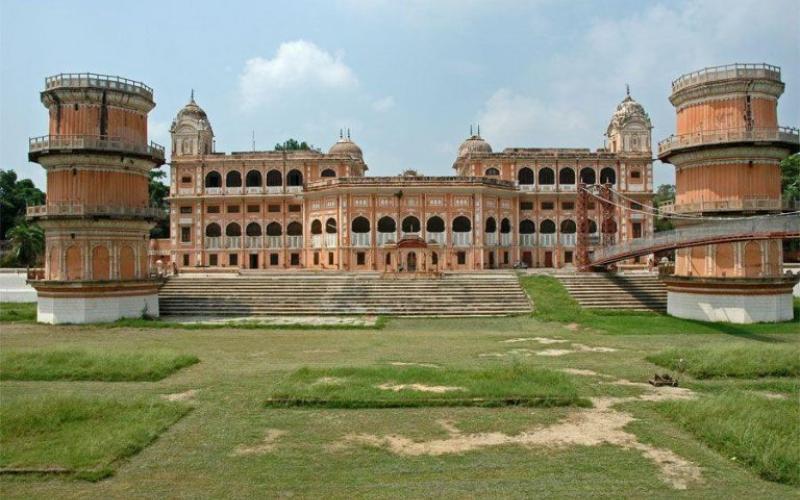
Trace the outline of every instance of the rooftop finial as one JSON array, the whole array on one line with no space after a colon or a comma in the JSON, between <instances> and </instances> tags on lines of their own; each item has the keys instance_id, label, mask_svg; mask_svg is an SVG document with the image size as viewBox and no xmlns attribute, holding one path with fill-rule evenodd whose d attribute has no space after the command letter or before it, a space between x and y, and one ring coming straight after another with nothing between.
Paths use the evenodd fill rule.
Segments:
<instances>
[{"instance_id":1,"label":"rooftop finial","mask_svg":"<svg viewBox=\"0 0 800 500\"><path fill-rule=\"evenodd\" d=\"M477 124L477 135L480 136L480 126L481 125Z\"/></svg>"},{"instance_id":2,"label":"rooftop finial","mask_svg":"<svg viewBox=\"0 0 800 500\"><path fill-rule=\"evenodd\" d=\"M473 133L473 126L474 125L470 124L470 136L471 138L474 134Z\"/></svg>"},{"instance_id":3,"label":"rooftop finial","mask_svg":"<svg viewBox=\"0 0 800 500\"><path fill-rule=\"evenodd\" d=\"M351 129L347 128L347 137L349 141L350 138L350 130Z\"/></svg>"},{"instance_id":4,"label":"rooftop finial","mask_svg":"<svg viewBox=\"0 0 800 500\"><path fill-rule=\"evenodd\" d=\"M193 88L191 89L190 100L192 102L194 102L194 90Z\"/></svg>"},{"instance_id":5,"label":"rooftop finial","mask_svg":"<svg viewBox=\"0 0 800 500\"><path fill-rule=\"evenodd\" d=\"M340 128L339 135L340 139L343 139L343 130L344 129Z\"/></svg>"},{"instance_id":6,"label":"rooftop finial","mask_svg":"<svg viewBox=\"0 0 800 500\"><path fill-rule=\"evenodd\" d=\"M626 83L626 94L629 98L630 96L630 88L629 84Z\"/></svg>"}]
</instances>

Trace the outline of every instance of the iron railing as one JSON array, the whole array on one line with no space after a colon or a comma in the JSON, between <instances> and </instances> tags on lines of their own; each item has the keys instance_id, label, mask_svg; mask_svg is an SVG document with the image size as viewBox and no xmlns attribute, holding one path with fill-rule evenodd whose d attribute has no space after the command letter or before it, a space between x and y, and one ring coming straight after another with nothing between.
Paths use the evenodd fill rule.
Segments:
<instances>
[{"instance_id":1,"label":"iron railing","mask_svg":"<svg viewBox=\"0 0 800 500\"><path fill-rule=\"evenodd\" d=\"M743 127L729 129L705 131L701 131L687 134L673 135L658 143L659 155L675 150L702 145L711 145L747 141L772 141L788 143L800 143L800 131L795 128L785 127L761 128L749 130Z\"/></svg>"},{"instance_id":2,"label":"iron railing","mask_svg":"<svg viewBox=\"0 0 800 500\"><path fill-rule=\"evenodd\" d=\"M59 88L102 88L125 91L138 94L152 100L153 96L153 89L143 83L118 76L89 73L63 73L51 76L45 78L45 88L48 90Z\"/></svg>"},{"instance_id":3,"label":"iron railing","mask_svg":"<svg viewBox=\"0 0 800 500\"><path fill-rule=\"evenodd\" d=\"M800 203L796 200L782 200L774 198L743 198L741 199L735 199L711 201L704 201L689 203L683 203L677 204L673 202L664 203L659 206L659 212L665 214L678 213L696 213L720 211L742 211L765 210L790 210L800 208Z\"/></svg>"},{"instance_id":4,"label":"iron railing","mask_svg":"<svg viewBox=\"0 0 800 500\"><path fill-rule=\"evenodd\" d=\"M711 81L726 80L736 78L766 78L780 81L781 77L781 71L780 67L764 63L752 64L737 63L733 64L709 67L682 75L672 82L672 88L673 92L677 91L690 86Z\"/></svg>"},{"instance_id":5,"label":"iron railing","mask_svg":"<svg viewBox=\"0 0 800 500\"><path fill-rule=\"evenodd\" d=\"M28 206L25 213L28 217L51 216L111 216L152 217L157 218L166 217L166 212L163 208L157 207L143 207L108 205L94 205L63 203L51 203L46 205Z\"/></svg>"},{"instance_id":6,"label":"iron railing","mask_svg":"<svg viewBox=\"0 0 800 500\"><path fill-rule=\"evenodd\" d=\"M78 150L82 149L142 154L149 155L161 160L165 159L165 148L153 142L149 144L142 142L135 142L124 138L95 135L87 135L48 135L29 138L29 152L34 153L43 152L51 150Z\"/></svg>"}]
</instances>

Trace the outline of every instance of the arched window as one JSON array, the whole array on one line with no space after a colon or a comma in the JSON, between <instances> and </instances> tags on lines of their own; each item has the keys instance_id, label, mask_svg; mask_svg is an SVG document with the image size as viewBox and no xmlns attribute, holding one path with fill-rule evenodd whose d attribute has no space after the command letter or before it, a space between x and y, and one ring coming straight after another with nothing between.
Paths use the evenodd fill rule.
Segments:
<instances>
[{"instance_id":1,"label":"arched window","mask_svg":"<svg viewBox=\"0 0 800 500\"><path fill-rule=\"evenodd\" d=\"M497 229L496 221L493 217L489 217L486 221L485 226L485 233L495 233Z\"/></svg>"},{"instance_id":2,"label":"arched window","mask_svg":"<svg viewBox=\"0 0 800 500\"><path fill-rule=\"evenodd\" d=\"M616 174L615 170L609 167L601 169L600 176L600 184L616 184Z\"/></svg>"},{"instance_id":3,"label":"arched window","mask_svg":"<svg viewBox=\"0 0 800 500\"><path fill-rule=\"evenodd\" d=\"M458 216L453 220L452 225L452 230L455 232L471 232L471 223L470 219L464 216Z\"/></svg>"},{"instance_id":4,"label":"arched window","mask_svg":"<svg viewBox=\"0 0 800 500\"><path fill-rule=\"evenodd\" d=\"M567 219L567 220L562 221L560 226L560 230L562 234L572 234L576 233L576 223L572 220Z\"/></svg>"},{"instance_id":5,"label":"arched window","mask_svg":"<svg viewBox=\"0 0 800 500\"><path fill-rule=\"evenodd\" d=\"M220 237L221 235L221 227L216 223L212 223L207 226L206 227L205 232L205 236L208 237Z\"/></svg>"},{"instance_id":6,"label":"arched window","mask_svg":"<svg viewBox=\"0 0 800 500\"><path fill-rule=\"evenodd\" d=\"M303 186L303 178L302 173L298 170L294 169L287 172L287 186Z\"/></svg>"},{"instance_id":7,"label":"arched window","mask_svg":"<svg viewBox=\"0 0 800 500\"><path fill-rule=\"evenodd\" d=\"M271 222L273 223L268 224L266 228L266 234L269 236L281 236L282 234L282 228L280 223L276 222Z\"/></svg>"},{"instance_id":8,"label":"arched window","mask_svg":"<svg viewBox=\"0 0 800 500\"><path fill-rule=\"evenodd\" d=\"M575 176L575 171L571 168L562 168L559 173L559 183L561 184L570 185L575 184L576 177Z\"/></svg>"},{"instance_id":9,"label":"arched window","mask_svg":"<svg viewBox=\"0 0 800 500\"><path fill-rule=\"evenodd\" d=\"M325 230L327 234L336 234L337 232L337 224L335 219L333 218L329 218L328 220L327 218Z\"/></svg>"},{"instance_id":10,"label":"arched window","mask_svg":"<svg viewBox=\"0 0 800 500\"><path fill-rule=\"evenodd\" d=\"M396 232L396 224L394 219L388 216L384 216L378 220L377 227L378 232L385 233L391 233Z\"/></svg>"},{"instance_id":11,"label":"arched window","mask_svg":"<svg viewBox=\"0 0 800 500\"><path fill-rule=\"evenodd\" d=\"M492 167L486 170L485 173L486 176L498 176L500 175L500 171L496 168Z\"/></svg>"},{"instance_id":12,"label":"arched window","mask_svg":"<svg viewBox=\"0 0 800 500\"><path fill-rule=\"evenodd\" d=\"M555 185L555 174L553 169L546 167L539 170L539 185Z\"/></svg>"},{"instance_id":13,"label":"arched window","mask_svg":"<svg viewBox=\"0 0 800 500\"><path fill-rule=\"evenodd\" d=\"M587 230L588 234L593 234L597 233L598 227L595 221L590 219L586 222L588 222L587 226Z\"/></svg>"},{"instance_id":14,"label":"arched window","mask_svg":"<svg viewBox=\"0 0 800 500\"><path fill-rule=\"evenodd\" d=\"M362 216L360 216L353 219L351 227L352 232L357 233L368 233L370 230L370 224L369 220Z\"/></svg>"},{"instance_id":15,"label":"arched window","mask_svg":"<svg viewBox=\"0 0 800 500\"><path fill-rule=\"evenodd\" d=\"M320 220L314 220L312 221L311 228L311 234L316 235L322 234L322 224Z\"/></svg>"},{"instance_id":16,"label":"arched window","mask_svg":"<svg viewBox=\"0 0 800 500\"><path fill-rule=\"evenodd\" d=\"M321 172L321 177L326 178L324 177L328 177L331 178L336 177L336 173L334 170L330 169L326 169Z\"/></svg>"},{"instance_id":17,"label":"arched window","mask_svg":"<svg viewBox=\"0 0 800 500\"><path fill-rule=\"evenodd\" d=\"M534 184L534 175L532 170L528 167L524 167L518 171L518 183L521 185L530 185Z\"/></svg>"},{"instance_id":18,"label":"arched window","mask_svg":"<svg viewBox=\"0 0 800 500\"><path fill-rule=\"evenodd\" d=\"M581 183L594 185L596 182L596 174L594 168L586 167L580 170L580 177Z\"/></svg>"},{"instance_id":19,"label":"arched window","mask_svg":"<svg viewBox=\"0 0 800 500\"><path fill-rule=\"evenodd\" d=\"M508 218L503 218L501 221L500 228L500 232L503 234L507 234L511 232L511 226L510 222Z\"/></svg>"},{"instance_id":20,"label":"arched window","mask_svg":"<svg viewBox=\"0 0 800 500\"><path fill-rule=\"evenodd\" d=\"M292 236L301 236L303 231L301 223L294 221L287 225L287 235Z\"/></svg>"},{"instance_id":21,"label":"arched window","mask_svg":"<svg viewBox=\"0 0 800 500\"><path fill-rule=\"evenodd\" d=\"M543 234L553 234L556 232L556 228L555 223L551 220L548 219L541 222L540 227L540 232Z\"/></svg>"},{"instance_id":22,"label":"arched window","mask_svg":"<svg viewBox=\"0 0 800 500\"><path fill-rule=\"evenodd\" d=\"M535 234L535 224L532 220L525 219L520 222L519 229L520 234Z\"/></svg>"},{"instance_id":23,"label":"arched window","mask_svg":"<svg viewBox=\"0 0 800 500\"><path fill-rule=\"evenodd\" d=\"M606 221L603 221L602 225L603 231L604 233L613 234L617 232L618 228L616 221L614 219L610 219Z\"/></svg>"},{"instance_id":24,"label":"arched window","mask_svg":"<svg viewBox=\"0 0 800 500\"><path fill-rule=\"evenodd\" d=\"M443 219L437 216L432 216L427 220L426 227L426 232L440 233L445 231L445 225Z\"/></svg>"},{"instance_id":25,"label":"arched window","mask_svg":"<svg viewBox=\"0 0 800 500\"><path fill-rule=\"evenodd\" d=\"M261 227L258 223L254 222L250 222L246 227L246 235L249 236L261 236L262 232Z\"/></svg>"},{"instance_id":26,"label":"arched window","mask_svg":"<svg viewBox=\"0 0 800 500\"><path fill-rule=\"evenodd\" d=\"M418 218L414 216L409 216L404 218L402 222L401 227L403 232L408 233L419 232L421 228L421 224Z\"/></svg>"},{"instance_id":27,"label":"arched window","mask_svg":"<svg viewBox=\"0 0 800 500\"><path fill-rule=\"evenodd\" d=\"M206 175L205 182L205 187L210 188L218 188L222 186L222 178L220 174L215 171L211 171Z\"/></svg>"},{"instance_id":28,"label":"arched window","mask_svg":"<svg viewBox=\"0 0 800 500\"><path fill-rule=\"evenodd\" d=\"M226 227L226 236L232 237L241 236L241 228L239 224L234 222L229 224Z\"/></svg>"},{"instance_id":29,"label":"arched window","mask_svg":"<svg viewBox=\"0 0 800 500\"><path fill-rule=\"evenodd\" d=\"M266 176L266 185L269 187L275 187L282 186L283 182L282 181L282 175L280 171L276 170L270 170Z\"/></svg>"},{"instance_id":30,"label":"arched window","mask_svg":"<svg viewBox=\"0 0 800 500\"><path fill-rule=\"evenodd\" d=\"M242 187L242 179L240 171L229 171L226 175L226 187Z\"/></svg>"},{"instance_id":31,"label":"arched window","mask_svg":"<svg viewBox=\"0 0 800 500\"><path fill-rule=\"evenodd\" d=\"M257 170L251 170L247 172L245 179L245 183L246 187L261 187L262 183L262 178L261 173Z\"/></svg>"}]
</instances>

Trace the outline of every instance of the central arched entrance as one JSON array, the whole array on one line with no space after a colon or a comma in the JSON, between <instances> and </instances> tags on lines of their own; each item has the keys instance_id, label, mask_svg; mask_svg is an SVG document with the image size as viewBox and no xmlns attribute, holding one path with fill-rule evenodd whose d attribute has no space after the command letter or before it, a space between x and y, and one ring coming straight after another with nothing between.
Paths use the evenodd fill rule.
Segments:
<instances>
[{"instance_id":1,"label":"central arched entrance","mask_svg":"<svg viewBox=\"0 0 800 500\"><path fill-rule=\"evenodd\" d=\"M412 251L407 254L407 271L410 272L416 272L417 268L417 257L416 252Z\"/></svg>"}]
</instances>

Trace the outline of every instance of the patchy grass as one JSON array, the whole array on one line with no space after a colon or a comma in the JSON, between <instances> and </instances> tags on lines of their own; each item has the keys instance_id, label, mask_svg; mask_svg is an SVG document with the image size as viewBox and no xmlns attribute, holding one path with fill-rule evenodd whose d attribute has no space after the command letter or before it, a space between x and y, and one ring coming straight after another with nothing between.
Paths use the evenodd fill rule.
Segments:
<instances>
[{"instance_id":1,"label":"patchy grass","mask_svg":"<svg viewBox=\"0 0 800 500\"><path fill-rule=\"evenodd\" d=\"M482 369L444 369L414 366L405 367L387 366L360 368L335 368L329 369L303 368L294 372L279 383L266 402L267 406L274 407L387 408L437 406L526 406L547 407L576 405L588 406L588 401L578 397L577 389L568 376L562 373L516 364Z\"/></svg>"},{"instance_id":2,"label":"patchy grass","mask_svg":"<svg viewBox=\"0 0 800 500\"><path fill-rule=\"evenodd\" d=\"M0 468L8 470L43 471L58 471L89 480L97 480L111 475L120 460L138 453L189 411L189 407L173 403L141 399L122 401L114 399L54 395L42 396L23 395L10 398L5 397L0 412Z\"/></svg>"},{"instance_id":3,"label":"patchy grass","mask_svg":"<svg viewBox=\"0 0 800 500\"><path fill-rule=\"evenodd\" d=\"M127 318L118 320L112 323L91 325L95 327L110 328L135 328L158 329L201 330L236 329L250 330L255 329L308 330L378 330L384 328L388 320L385 316L379 316L374 325L357 325L337 324L319 325L297 324L266 324L257 320L223 322L210 324L206 323L185 323L173 321L166 321L159 318Z\"/></svg>"},{"instance_id":4,"label":"patchy grass","mask_svg":"<svg viewBox=\"0 0 800 500\"><path fill-rule=\"evenodd\" d=\"M0 302L0 323L9 323L32 322L36 322L37 304L35 303L14 303Z\"/></svg>"},{"instance_id":5,"label":"patchy grass","mask_svg":"<svg viewBox=\"0 0 800 500\"><path fill-rule=\"evenodd\" d=\"M592 310L582 308L569 294L560 282L554 277L542 275L525 275L520 277L521 284L533 301L534 305L533 316L539 320L567 323L576 323L611 334L633 334L722 333L747 337L764 334L783 333L798 333L800 329L800 300L794 299L794 320L780 323L765 323L745 325L703 322L672 317L665 314L651 312Z\"/></svg>"},{"instance_id":6,"label":"patchy grass","mask_svg":"<svg viewBox=\"0 0 800 500\"><path fill-rule=\"evenodd\" d=\"M176 371L199 362L198 357L191 355L178 355L167 352L106 353L98 351L54 349L56 350L12 351L4 349L0 356L0 380L20 380L43 381L61 380L124 381L155 381L163 379Z\"/></svg>"},{"instance_id":7,"label":"patchy grass","mask_svg":"<svg viewBox=\"0 0 800 500\"><path fill-rule=\"evenodd\" d=\"M674 348L646 357L648 361L675 371L684 372L701 379L728 377L738 378L779 377L800 377L800 345L766 345L738 344L736 345L720 345L703 348Z\"/></svg>"},{"instance_id":8,"label":"patchy grass","mask_svg":"<svg viewBox=\"0 0 800 500\"><path fill-rule=\"evenodd\" d=\"M796 392L793 398L781 399L768 399L738 390L730 390L721 394L709 395L697 400L659 403L658 408L709 446L723 454L725 458L744 464L758 473L763 479L800 486L800 428L797 424L799 418Z\"/></svg>"}]
</instances>

